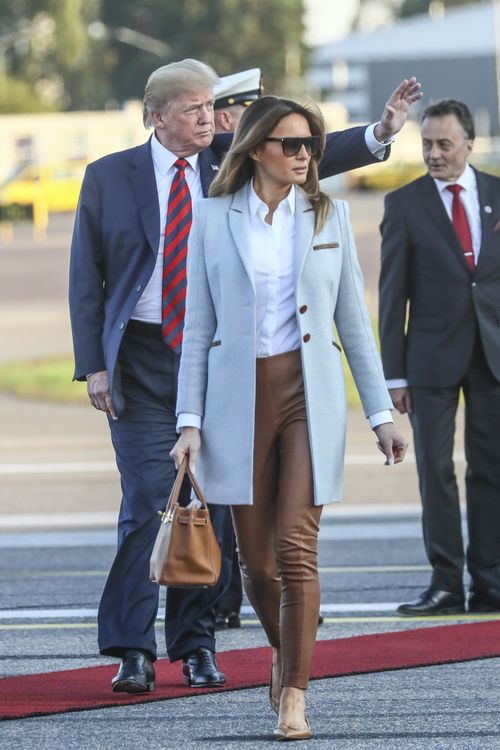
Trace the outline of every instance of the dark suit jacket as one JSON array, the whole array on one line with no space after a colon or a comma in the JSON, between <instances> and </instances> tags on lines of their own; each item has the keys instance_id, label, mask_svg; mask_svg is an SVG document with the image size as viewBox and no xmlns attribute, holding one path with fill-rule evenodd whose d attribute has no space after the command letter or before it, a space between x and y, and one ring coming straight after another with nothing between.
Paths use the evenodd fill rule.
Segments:
<instances>
[{"instance_id":1,"label":"dark suit jacket","mask_svg":"<svg viewBox=\"0 0 500 750\"><path fill-rule=\"evenodd\" d=\"M463 251L432 178L427 175L386 196L384 217L381 225L382 241L382 263L380 279L380 295L379 324L383 366L387 379L406 378L410 386L444 387L457 385L468 368L476 333L479 329L487 361L496 378L500 381L500 233L493 228L500 219L500 179L476 170L482 229L482 240L478 264L471 274Z\"/></svg>"},{"instance_id":2,"label":"dark suit jacket","mask_svg":"<svg viewBox=\"0 0 500 750\"><path fill-rule=\"evenodd\" d=\"M103 157L87 167L77 209L71 249L69 296L75 359L75 379L84 380L89 373L107 369L115 408L119 414L123 407L117 363L117 356L124 331L137 302L153 271L159 245L160 219L156 184L149 140L143 145ZM365 127L328 135L325 154L320 167L320 177L326 177L376 161L366 146L364 138ZM200 153L199 159L202 188L205 195L231 140L231 134L216 135L211 146Z\"/></svg>"}]
</instances>

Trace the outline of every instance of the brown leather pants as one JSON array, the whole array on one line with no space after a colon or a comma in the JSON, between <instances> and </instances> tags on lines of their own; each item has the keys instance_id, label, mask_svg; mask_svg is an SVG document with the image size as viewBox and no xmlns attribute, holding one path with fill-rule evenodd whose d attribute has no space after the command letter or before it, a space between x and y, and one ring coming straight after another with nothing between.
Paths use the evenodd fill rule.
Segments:
<instances>
[{"instance_id":1,"label":"brown leather pants","mask_svg":"<svg viewBox=\"0 0 500 750\"><path fill-rule=\"evenodd\" d=\"M256 401L254 455L254 504L250 506L233 506L232 510L245 591L261 622L271 645L280 648L283 667L281 686L306 689L317 627L320 600L317 564L317 541L322 507L313 505L313 484L300 350L256 360Z\"/></svg>"}]
</instances>

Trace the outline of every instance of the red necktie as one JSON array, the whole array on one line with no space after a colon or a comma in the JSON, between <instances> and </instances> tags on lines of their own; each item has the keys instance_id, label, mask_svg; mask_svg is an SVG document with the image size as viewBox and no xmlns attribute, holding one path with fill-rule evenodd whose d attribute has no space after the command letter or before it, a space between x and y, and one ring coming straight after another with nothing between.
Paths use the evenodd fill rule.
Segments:
<instances>
[{"instance_id":1,"label":"red necktie","mask_svg":"<svg viewBox=\"0 0 500 750\"><path fill-rule=\"evenodd\" d=\"M186 288L186 262L188 237L192 221L191 198L188 186L185 177L185 169L189 163L184 159L180 158L174 164L177 171L172 182L169 196L165 234L162 286L162 333L165 343L178 354L181 349L184 321Z\"/></svg>"},{"instance_id":2,"label":"red necktie","mask_svg":"<svg viewBox=\"0 0 500 750\"><path fill-rule=\"evenodd\" d=\"M460 193L463 188L460 185L456 184L447 186L447 190L453 193L452 214L452 222L458 238L462 246L466 260L469 266L470 270L474 270L474 256L470 228L464 206L459 196Z\"/></svg>"}]
</instances>

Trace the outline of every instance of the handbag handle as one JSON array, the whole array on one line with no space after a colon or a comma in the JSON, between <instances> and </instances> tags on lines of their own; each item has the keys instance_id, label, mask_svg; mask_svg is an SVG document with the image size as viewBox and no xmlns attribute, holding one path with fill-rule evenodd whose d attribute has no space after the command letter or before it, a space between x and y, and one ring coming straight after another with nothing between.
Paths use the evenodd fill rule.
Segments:
<instances>
[{"instance_id":1,"label":"handbag handle","mask_svg":"<svg viewBox=\"0 0 500 750\"><path fill-rule=\"evenodd\" d=\"M183 480L186 473L187 472L190 481L195 494L205 510L209 510L207 504L200 487L196 479L189 466L189 455L185 454L178 470L177 475L168 500L165 511L158 511L163 523L171 523L174 509L177 504Z\"/></svg>"}]
</instances>

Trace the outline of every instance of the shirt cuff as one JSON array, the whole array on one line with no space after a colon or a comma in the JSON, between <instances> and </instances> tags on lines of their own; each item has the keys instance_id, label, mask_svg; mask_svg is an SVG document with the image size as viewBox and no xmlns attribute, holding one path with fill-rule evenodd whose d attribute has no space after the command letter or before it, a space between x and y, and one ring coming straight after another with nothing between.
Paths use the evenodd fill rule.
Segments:
<instances>
[{"instance_id":1,"label":"shirt cuff","mask_svg":"<svg viewBox=\"0 0 500 750\"><path fill-rule=\"evenodd\" d=\"M377 140L374 133L375 128L378 123L373 123L365 128L365 142L367 147L374 157L380 160L383 160L387 146L394 142L395 138L394 136L384 143Z\"/></svg>"},{"instance_id":2,"label":"shirt cuff","mask_svg":"<svg viewBox=\"0 0 500 750\"><path fill-rule=\"evenodd\" d=\"M401 378L397 379L392 379L386 380L386 386L388 389L403 388L408 387L408 383L407 379Z\"/></svg>"},{"instance_id":3,"label":"shirt cuff","mask_svg":"<svg viewBox=\"0 0 500 750\"><path fill-rule=\"evenodd\" d=\"M392 415L390 410L382 410L384 411L377 412L373 414L368 417L372 429L382 424L387 423L393 423Z\"/></svg>"},{"instance_id":4,"label":"shirt cuff","mask_svg":"<svg viewBox=\"0 0 500 750\"><path fill-rule=\"evenodd\" d=\"M199 415L188 413L181 413L178 415L176 429L179 434L181 432L181 428L186 427L194 427L201 430L201 418Z\"/></svg>"}]
</instances>

